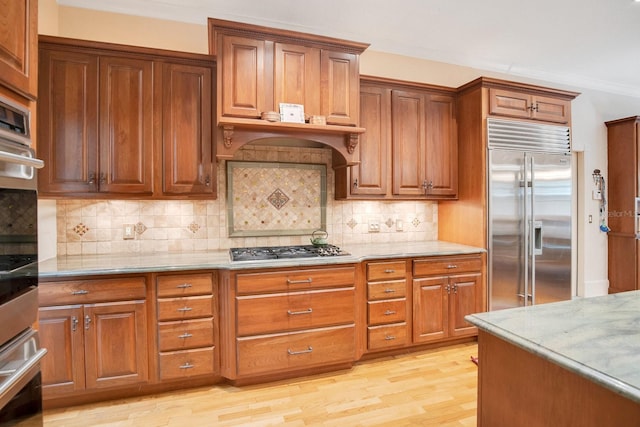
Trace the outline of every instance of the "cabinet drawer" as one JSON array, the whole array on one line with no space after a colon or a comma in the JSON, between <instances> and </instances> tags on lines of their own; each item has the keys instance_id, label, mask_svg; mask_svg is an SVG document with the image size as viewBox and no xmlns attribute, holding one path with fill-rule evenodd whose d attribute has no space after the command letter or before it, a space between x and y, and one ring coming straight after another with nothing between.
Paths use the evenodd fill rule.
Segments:
<instances>
[{"instance_id":1,"label":"cabinet drawer","mask_svg":"<svg viewBox=\"0 0 640 427\"><path fill-rule=\"evenodd\" d=\"M171 320L176 320L189 319L203 317L211 317L213 314L213 298L211 295L201 296L164 299L158 299L158 321Z\"/></svg>"},{"instance_id":2,"label":"cabinet drawer","mask_svg":"<svg viewBox=\"0 0 640 427\"><path fill-rule=\"evenodd\" d=\"M380 282L372 283L368 283L367 288L367 295L369 300L376 300L405 297L406 295L406 280L398 280L396 281Z\"/></svg>"},{"instance_id":3,"label":"cabinet drawer","mask_svg":"<svg viewBox=\"0 0 640 427\"><path fill-rule=\"evenodd\" d=\"M404 279L406 275L406 261L392 261L390 262L376 262L367 264L367 281L387 280L400 279Z\"/></svg>"},{"instance_id":4,"label":"cabinet drawer","mask_svg":"<svg viewBox=\"0 0 640 427\"><path fill-rule=\"evenodd\" d=\"M211 294L213 291L213 278L210 272L205 274L176 275L162 276L157 276L157 287L158 297L174 297Z\"/></svg>"},{"instance_id":5,"label":"cabinet drawer","mask_svg":"<svg viewBox=\"0 0 640 427\"><path fill-rule=\"evenodd\" d=\"M214 347L208 347L208 348L161 353L159 354L160 374L160 379L164 380L189 377L199 375L211 375L215 373L215 363Z\"/></svg>"},{"instance_id":6,"label":"cabinet drawer","mask_svg":"<svg viewBox=\"0 0 640 427\"><path fill-rule=\"evenodd\" d=\"M407 345L407 323L401 323L397 324L387 325L368 327L368 346L369 350L375 350Z\"/></svg>"},{"instance_id":7,"label":"cabinet drawer","mask_svg":"<svg viewBox=\"0 0 640 427\"><path fill-rule=\"evenodd\" d=\"M258 374L262 374L295 368L303 368L328 365L333 363L352 362L355 357L355 327L351 325L290 333L237 339L237 374L241 376Z\"/></svg>"},{"instance_id":8,"label":"cabinet drawer","mask_svg":"<svg viewBox=\"0 0 640 427\"><path fill-rule=\"evenodd\" d=\"M438 258L413 260L413 276L436 275L448 275L457 274L461 272L481 271L482 266L481 257L457 257L453 258Z\"/></svg>"},{"instance_id":9,"label":"cabinet drawer","mask_svg":"<svg viewBox=\"0 0 640 427\"><path fill-rule=\"evenodd\" d=\"M406 299L404 299L381 301L369 302L367 303L368 315L368 321L369 325L375 325L393 323L402 322L406 321Z\"/></svg>"},{"instance_id":10,"label":"cabinet drawer","mask_svg":"<svg viewBox=\"0 0 640 427\"><path fill-rule=\"evenodd\" d=\"M355 267L351 266L347 267L282 271L245 274L238 274L236 278L237 288L237 294L245 294L265 292L274 292L296 290L314 289L319 288L353 286L355 282Z\"/></svg>"},{"instance_id":11,"label":"cabinet drawer","mask_svg":"<svg viewBox=\"0 0 640 427\"><path fill-rule=\"evenodd\" d=\"M146 293L145 278L141 277L118 279L103 279L40 283L38 289L39 306L67 305L110 301L133 300L145 299Z\"/></svg>"},{"instance_id":12,"label":"cabinet drawer","mask_svg":"<svg viewBox=\"0 0 640 427\"><path fill-rule=\"evenodd\" d=\"M213 318L200 319L180 321L164 322L158 324L158 329L159 351L168 351L210 346L214 345L214 331Z\"/></svg>"},{"instance_id":13,"label":"cabinet drawer","mask_svg":"<svg viewBox=\"0 0 640 427\"><path fill-rule=\"evenodd\" d=\"M239 336L279 332L350 323L354 323L355 315L355 292L353 287L345 289L297 292L283 294L271 294L237 298L237 332Z\"/></svg>"}]
</instances>

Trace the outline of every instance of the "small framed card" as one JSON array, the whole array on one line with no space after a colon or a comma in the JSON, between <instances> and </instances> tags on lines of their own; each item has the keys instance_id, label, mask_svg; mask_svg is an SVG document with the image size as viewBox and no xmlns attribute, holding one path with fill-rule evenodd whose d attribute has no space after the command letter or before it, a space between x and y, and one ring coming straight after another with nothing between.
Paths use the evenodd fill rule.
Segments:
<instances>
[{"instance_id":1,"label":"small framed card","mask_svg":"<svg viewBox=\"0 0 640 427\"><path fill-rule=\"evenodd\" d=\"M296 104L280 103L279 106L280 108L281 122L296 123L305 123L304 106L300 104Z\"/></svg>"}]
</instances>

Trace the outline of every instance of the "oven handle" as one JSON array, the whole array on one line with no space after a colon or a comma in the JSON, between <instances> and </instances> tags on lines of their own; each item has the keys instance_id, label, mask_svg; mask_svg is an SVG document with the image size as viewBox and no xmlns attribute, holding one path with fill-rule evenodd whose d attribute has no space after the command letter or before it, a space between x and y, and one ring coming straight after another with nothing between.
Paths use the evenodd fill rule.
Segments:
<instances>
[{"instance_id":1,"label":"oven handle","mask_svg":"<svg viewBox=\"0 0 640 427\"><path fill-rule=\"evenodd\" d=\"M10 377L0 385L0 400L8 392L12 389L13 386L17 383L36 365L37 365L47 352L45 348L39 350L29 359L21 366L14 370Z\"/></svg>"},{"instance_id":2,"label":"oven handle","mask_svg":"<svg viewBox=\"0 0 640 427\"><path fill-rule=\"evenodd\" d=\"M7 162L19 164L21 165L33 167L37 169L40 169L44 167L44 163L42 160L28 157L24 156L18 155L4 151L0 151L0 160L3 160Z\"/></svg>"}]
</instances>

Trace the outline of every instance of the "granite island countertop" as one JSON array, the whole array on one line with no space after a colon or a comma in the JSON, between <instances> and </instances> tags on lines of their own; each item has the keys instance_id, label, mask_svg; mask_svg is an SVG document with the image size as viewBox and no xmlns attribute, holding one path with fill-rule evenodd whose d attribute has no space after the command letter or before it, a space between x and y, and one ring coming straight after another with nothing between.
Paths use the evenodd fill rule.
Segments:
<instances>
[{"instance_id":1,"label":"granite island countertop","mask_svg":"<svg viewBox=\"0 0 640 427\"><path fill-rule=\"evenodd\" d=\"M313 266L357 263L371 259L472 254L486 252L481 248L442 241L426 241L422 242L412 242L365 244L339 245L342 249L350 254L345 256L249 261L231 262L228 250L154 253L139 253L61 256L41 261L38 264L40 278L53 278L86 275L124 274L211 269L227 269L231 270L246 269Z\"/></svg>"},{"instance_id":2,"label":"granite island countertop","mask_svg":"<svg viewBox=\"0 0 640 427\"><path fill-rule=\"evenodd\" d=\"M475 325L480 329L588 379L640 404L640 291L628 292L589 298L475 314L467 316L466 320Z\"/></svg>"}]
</instances>

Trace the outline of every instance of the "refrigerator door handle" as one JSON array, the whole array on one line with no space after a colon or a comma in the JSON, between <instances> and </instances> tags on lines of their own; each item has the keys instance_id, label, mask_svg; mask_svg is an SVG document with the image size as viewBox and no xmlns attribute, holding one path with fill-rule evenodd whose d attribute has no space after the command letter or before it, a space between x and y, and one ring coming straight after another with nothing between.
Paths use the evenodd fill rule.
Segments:
<instances>
[{"instance_id":1,"label":"refrigerator door handle","mask_svg":"<svg viewBox=\"0 0 640 427\"><path fill-rule=\"evenodd\" d=\"M533 221L533 236L532 247L534 256L543 254L542 250L543 246L543 234L542 221Z\"/></svg>"}]
</instances>

